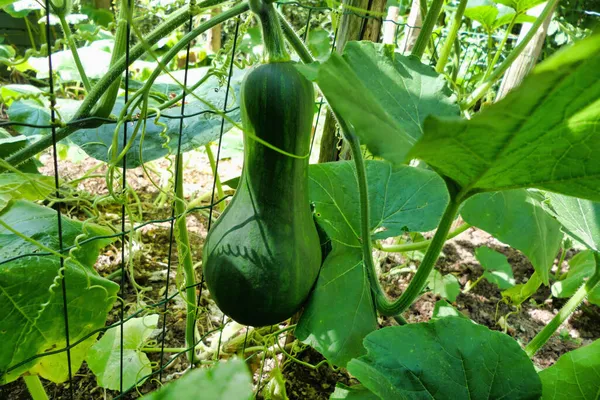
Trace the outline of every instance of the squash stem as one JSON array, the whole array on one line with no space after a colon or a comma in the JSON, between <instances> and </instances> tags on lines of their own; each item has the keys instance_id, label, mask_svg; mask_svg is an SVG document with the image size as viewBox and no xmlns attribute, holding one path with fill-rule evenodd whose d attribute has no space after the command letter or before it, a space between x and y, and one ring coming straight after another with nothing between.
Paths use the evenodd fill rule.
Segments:
<instances>
[{"instance_id":1,"label":"squash stem","mask_svg":"<svg viewBox=\"0 0 600 400\"><path fill-rule=\"evenodd\" d=\"M436 68L436 72L441 73L443 72L449 56L454 45L455 40L457 36L459 29L462 23L462 19L467 5L468 0L460 0L457 10L454 16L452 25L443 47L441 51L440 56L437 62Z\"/></svg>"},{"instance_id":2,"label":"squash stem","mask_svg":"<svg viewBox=\"0 0 600 400\"><path fill-rule=\"evenodd\" d=\"M77 46L73 38L72 33L65 16L61 14L58 16L60 23L62 29L73 57L74 62L81 78L83 84L86 90L86 92L90 92L91 88L91 85L88 78L78 53ZM49 49L49 58L51 55Z\"/></svg>"},{"instance_id":3,"label":"squash stem","mask_svg":"<svg viewBox=\"0 0 600 400\"><path fill-rule=\"evenodd\" d=\"M433 30L435 26L441 10L445 0L433 0L433 1L428 11L423 24L411 53L411 55L421 59L430 40Z\"/></svg>"},{"instance_id":4,"label":"squash stem","mask_svg":"<svg viewBox=\"0 0 600 400\"><path fill-rule=\"evenodd\" d=\"M196 282L190 245L186 222L186 208L184 200L183 183L183 156L178 154L176 162L176 169L177 169L175 190L176 194L175 205L175 215L179 215L176 221L176 229L175 233L179 258L179 263L181 264L185 279L187 312L185 333L186 347L190 349L187 355L189 361L193 362L195 355L195 334L196 312Z\"/></svg>"},{"instance_id":5,"label":"squash stem","mask_svg":"<svg viewBox=\"0 0 600 400\"><path fill-rule=\"evenodd\" d=\"M594 251L594 256L596 265L595 272L588 280L585 284L580 287L577 291L567 302L553 319L529 342L525 348L525 351L531 359L558 329L582 303L591 291L600 281L600 253Z\"/></svg>"},{"instance_id":6,"label":"squash stem","mask_svg":"<svg viewBox=\"0 0 600 400\"><path fill-rule=\"evenodd\" d=\"M252 12L256 14L259 18L262 30L266 62L269 63L290 61L290 56L285 47L281 24L274 6L272 3L268 3L264 0L249 0L248 2Z\"/></svg>"},{"instance_id":7,"label":"squash stem","mask_svg":"<svg viewBox=\"0 0 600 400\"><path fill-rule=\"evenodd\" d=\"M45 390L42 384L38 375L23 375L22 377L33 400L47 400L49 399Z\"/></svg>"},{"instance_id":8,"label":"squash stem","mask_svg":"<svg viewBox=\"0 0 600 400\"><path fill-rule=\"evenodd\" d=\"M292 26L283 15L282 13L277 10L278 17L281 22L283 33L288 42L294 50L298 55L303 63L307 64L311 63L315 61L309 50L305 44L302 40L294 30Z\"/></svg>"}]
</instances>

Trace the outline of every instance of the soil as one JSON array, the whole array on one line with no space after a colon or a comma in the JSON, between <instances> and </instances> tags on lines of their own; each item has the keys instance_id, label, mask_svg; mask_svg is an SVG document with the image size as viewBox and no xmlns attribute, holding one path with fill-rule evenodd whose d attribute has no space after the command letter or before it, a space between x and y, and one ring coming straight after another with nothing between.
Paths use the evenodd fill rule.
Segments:
<instances>
[{"instance_id":1,"label":"soil","mask_svg":"<svg viewBox=\"0 0 600 400\"><path fill-rule=\"evenodd\" d=\"M141 293L135 289L129 275L121 295L124 299L126 316L142 308L147 308L146 313L160 313L159 326L152 339L155 345L163 340L163 317L165 348L184 348L186 303L177 295L165 306L149 307L164 300L167 273L170 267L168 295L175 294L181 278L177 275L178 255L174 245L169 258L170 222L156 222L138 230L134 237L133 267L136 284L147 289ZM503 303L500 289L482 279L472 290L459 294L453 305L469 318L492 329L505 332L523 344L530 340L557 312L566 301L552 298L548 288L543 287L527 302L516 308ZM338 381L347 385L358 383L344 370L332 368L314 349L305 347L294 355L304 363L298 363L271 352L263 363L261 357L251 357L248 363L253 372L255 389L260 389L257 398L278 398L268 395L275 392L271 378L280 366L285 382L285 389L289 399L328 399ZM516 283L524 283L533 272L532 264L519 252L506 246L480 230L470 228L446 244L436 266L440 272L456 276L462 288L482 275L482 269L474 256L475 248L485 245L504 254L513 268ZM535 364L543 368L551 365L564 353L589 343L600 336L600 309L585 303L564 325L559 335L555 335L534 358ZM161 192L149 182L141 168L127 171L127 181L136 191L140 200L137 222L169 218L171 214L170 201L155 204ZM188 202L212 190L212 175L206 153L192 151L185 156L186 169L184 188ZM377 252L383 277L381 282L390 297L400 296L414 273L390 274L390 270L406 263L418 267L418 261L411 261L398 254ZM85 363L72 378L74 399L113 399L119 391L101 389ZM201 280L200 262L209 219L199 213L191 213L187 219L193 261L197 264L197 281ZM197 289L202 310L198 324L200 335L221 326L223 317L210 299L206 287L200 285ZM102 276L108 276L120 269L121 247L118 241L104 249L95 267ZM427 292L404 315L411 324L430 320L437 297ZM108 194L102 165L95 173L102 175L79 182L76 188L82 199ZM96 164L91 158L78 163L60 161L59 174L65 183L81 176ZM31 398L21 379L0 387L0 399L17 400ZM162 373L162 383L176 379L190 367L184 355L176 358ZM220 162L219 171L223 181L239 175L241 170L241 156ZM51 399L71 399L71 388L68 384L56 384L42 380ZM120 206L108 201L98 207L108 221L120 228ZM121 398L134 399L157 388L157 376ZM154 162L150 176L158 183L168 164L165 160ZM84 220L87 216L77 202L66 207L68 216ZM106 324L120 321L121 306L116 302ZM42 156L44 174L53 175L48 156ZM239 347L220 354L218 358L227 358L240 351ZM159 352L146 353L152 362L161 363ZM277 338L282 345L289 344L291 338L284 333ZM382 317L380 326L394 325L394 321ZM203 342L207 347L217 338L210 335ZM166 353L163 362L170 361L174 353ZM237 335L245 335L245 328L241 328ZM246 346L261 344L248 342ZM569 252L567 260L575 253Z\"/></svg>"}]
</instances>

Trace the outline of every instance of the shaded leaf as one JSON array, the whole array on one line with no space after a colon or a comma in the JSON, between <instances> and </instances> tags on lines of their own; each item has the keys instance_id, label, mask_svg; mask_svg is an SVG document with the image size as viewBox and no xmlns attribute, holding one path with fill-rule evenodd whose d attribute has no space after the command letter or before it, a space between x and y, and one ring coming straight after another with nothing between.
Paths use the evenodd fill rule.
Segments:
<instances>
[{"instance_id":1,"label":"shaded leaf","mask_svg":"<svg viewBox=\"0 0 600 400\"><path fill-rule=\"evenodd\" d=\"M518 284L502 292L502 297L505 302L510 305L516 306L520 305L537 291L542 284L542 281L538 273L534 273L525 284Z\"/></svg>"},{"instance_id":2,"label":"shaded leaf","mask_svg":"<svg viewBox=\"0 0 600 400\"><path fill-rule=\"evenodd\" d=\"M425 122L425 134L412 150L411 157L425 161L441 174L454 180L462 189L465 195L482 191L493 191L517 188L532 187L593 200L600 201L600 165L596 156L600 151L600 137L596 129L600 116L600 35L596 34L557 53L537 66L523 82L520 87L512 91L504 98L474 115L472 119L429 117Z\"/></svg>"},{"instance_id":3,"label":"shaded leaf","mask_svg":"<svg viewBox=\"0 0 600 400\"><path fill-rule=\"evenodd\" d=\"M0 195L6 195L10 198L14 199L37 200L44 200L50 193L54 191L54 178L50 176L46 176L38 174L26 173L2 173L0 176Z\"/></svg>"},{"instance_id":4,"label":"shaded leaf","mask_svg":"<svg viewBox=\"0 0 600 400\"><path fill-rule=\"evenodd\" d=\"M351 400L379 400L380 398L374 394L362 385L347 386L338 382L334 391L330 396L330 400L344 399Z\"/></svg>"},{"instance_id":5,"label":"shaded leaf","mask_svg":"<svg viewBox=\"0 0 600 400\"><path fill-rule=\"evenodd\" d=\"M504 334L494 331L463 318L447 317L430 322L383 328L368 335L364 342L368 355L352 360L348 365L349 372L360 380L363 385L383 399L515 399L539 399L542 388L533 365L516 341Z\"/></svg>"},{"instance_id":6,"label":"shaded leaf","mask_svg":"<svg viewBox=\"0 0 600 400\"><path fill-rule=\"evenodd\" d=\"M489 233L499 240L523 252L531 262L544 283L548 286L549 280L549 271L559 250L562 237L559 225L543 208L535 194L523 189L499 192L478 194L466 201L460 213L465 221Z\"/></svg>"}]
</instances>

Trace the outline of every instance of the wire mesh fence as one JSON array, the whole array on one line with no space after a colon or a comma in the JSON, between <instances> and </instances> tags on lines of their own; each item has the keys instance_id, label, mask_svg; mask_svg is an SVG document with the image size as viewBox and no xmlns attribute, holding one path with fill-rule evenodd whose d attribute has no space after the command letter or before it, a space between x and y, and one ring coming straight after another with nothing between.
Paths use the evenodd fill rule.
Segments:
<instances>
[{"instance_id":1,"label":"wire mesh fence","mask_svg":"<svg viewBox=\"0 0 600 400\"><path fill-rule=\"evenodd\" d=\"M43 358L58 355L66 355L68 370L63 396L70 399L89 398L87 393L78 393L76 381L83 378L71 367L75 349L90 339L111 331L119 332L119 388L108 393L116 398L137 397L138 385L147 381L144 391L156 388L171 377L166 377L174 363L179 363L182 371L191 365L209 364L222 356L222 345L231 338L224 339L223 334L230 321L208 304L204 278L200 268L192 285L172 274L181 268L182 257L194 257L196 265L201 251L181 248L176 236L177 222L202 211L202 225L209 231L218 209L230 196L218 196L217 188L223 138L228 129L227 117L240 108L231 101L232 81L235 68L255 63L239 50L239 43L249 25L248 14L234 17L235 28L224 45L222 87L218 90L223 105L190 113L186 106L191 95L188 71L190 67L190 41L185 48L185 62L181 95L166 114L148 108L145 115L134 109L127 109L132 96L130 76L131 40L133 33L128 24L125 61L123 118L86 117L67 120L56 114L56 85L52 57L48 57L48 97L49 124L38 124L9 120L0 121L0 127L48 129L51 146L50 156L54 189L47 202L56 212L56 244L54 248L41 247L33 252L19 254L0 260L0 268L23 259L48 257L58 259L57 284L62 309L61 328L64 335L64 345L42 351L14 363L0 374L8 375ZM113 233L92 236L68 245L63 238L65 215L78 216L71 207L73 196L65 186L60 166L58 144L63 137L58 130L72 130L113 124L123 129L115 129L115 143L121 155L118 164L111 165L109 175L113 178L98 196L105 200L110 198L113 206L112 212L118 215L112 227ZM119 284L118 300L109 315L109 324L80 335L70 324L76 311L70 304L69 291L73 290L70 277L74 252L91 243L115 239L118 246L118 267L115 271ZM130 151L123 151L131 142L139 123L143 132L146 122L158 116L178 121L177 143L167 153L170 184L159 190L167 196L162 208L156 212L161 218L144 218L149 212L136 212L140 202L128 181ZM189 118L208 115L219 119L214 174L207 196L208 204L183 208L184 212L178 212L178 203L184 202L184 195L175 191L183 177L183 139ZM132 256L132 246L147 227L166 229L167 243L164 284L162 289L148 294L136 283L136 266ZM150 315L159 315L152 346L146 346L145 350L156 355L150 365L150 372L135 377L135 385L124 385L125 343L125 324L133 319ZM406 52L407 42L403 40L409 31L420 27L347 9L308 5L297 2L279 2L277 6L285 13L288 8L306 9L305 21L296 22L296 29L307 44L311 34L311 21L328 20L331 13L352 15L366 20L373 19L396 26L392 45L400 52ZM472 30L461 31L453 73L468 85L486 68L487 36ZM293 356L282 341L293 326L289 324L260 330L262 343L254 339L249 328L238 331L241 344L237 350L248 359L262 357L255 382L258 393L264 386L264 375L269 370L267 352L247 351L251 347L265 349L267 345L278 346L280 352L293 360ZM183 329L172 329L180 317L172 311L177 298L183 298L184 309L193 311L195 317L191 343L186 343ZM441 29L434 33L427 61L434 65L438 48L444 41L447 30ZM317 100L318 111L315 116L315 139L322 128L324 116L323 98ZM210 357L198 359L197 348L203 344L215 348ZM99 222L99 202L94 200L92 216L84 221L91 223ZM338 30L332 29L329 33L330 51L335 51ZM52 49L49 13L46 17L47 46ZM194 33L194 20L190 14L185 33ZM3 326L1 330L12 330L14 326ZM9 231L11 227L4 223L2 229ZM45 1L46 10L50 8L50 0ZM509 43L517 38L510 36ZM10 162L8 155L1 155Z\"/></svg>"}]
</instances>

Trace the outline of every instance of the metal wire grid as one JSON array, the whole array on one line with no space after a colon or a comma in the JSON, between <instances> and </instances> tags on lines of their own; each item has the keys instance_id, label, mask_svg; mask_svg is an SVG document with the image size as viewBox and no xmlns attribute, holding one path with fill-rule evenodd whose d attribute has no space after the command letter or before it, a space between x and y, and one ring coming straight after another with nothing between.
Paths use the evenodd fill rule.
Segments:
<instances>
[{"instance_id":1,"label":"metal wire grid","mask_svg":"<svg viewBox=\"0 0 600 400\"><path fill-rule=\"evenodd\" d=\"M96 240L121 237L121 258L120 262L121 280L119 303L120 322L93 331L73 343L69 336L69 314L67 304L68 276L64 267L64 258L60 257L60 270L63 304L63 320L65 328L66 347L38 354L11 367L5 374L35 359L65 352L68 360L68 383L70 399L74 399L73 371L71 369L71 349L92 336L119 327L121 335L120 352L120 394L114 398L122 398L137 387L123 388L123 327L126 322L151 310L162 309L160 366L146 376L139 378L138 384L157 374L161 382L163 378L163 371L181 355L194 348L211 334L220 331L217 359L219 355L222 334L225 323L223 318L219 327L192 341L194 345L178 353L165 363L164 357L167 309L169 302L177 296L179 292L169 295L170 274L172 267L172 255L174 240L174 221L184 215L176 215L175 203L178 199L175 193L170 218L147 221L127 230L125 203L121 204L121 231L111 235L97 236L89 238L76 245L64 247L62 233L62 207L59 200L56 204L59 251L62 254L80 245ZM169 243L166 282L164 298L137 311L125 318L125 308L123 292L125 285L125 245L130 234L145 226L161 222L169 222ZM48 56L50 112L51 125L39 125L8 121L0 121L0 126L22 126L51 129L52 140L52 157L54 172L55 197L60 200L60 190L57 149L56 130L57 126L78 126L91 122L100 122L104 124L113 124L118 122L108 118L91 117L65 123L57 121L54 108L56 104L52 59ZM222 140L226 118L222 118L217 151L216 163L211 192L211 201L208 206L192 208L187 213L206 208L209 212L208 231L211 226L214 206L224 200L214 201ZM216 112L209 110L189 115L185 115L186 91L184 89L179 115L161 115L165 118L180 119L176 158L177 162L182 158L181 137L183 130L183 119L199 114ZM227 114L238 108L227 109L227 102L230 88L240 23L239 17L236 17L235 31L222 113ZM302 38L305 42L309 34L311 19L317 12L333 12L332 8L310 6L297 2L278 3L279 7L290 6L308 9L308 15ZM345 10L342 12L366 19L375 19L396 24L395 42L397 47L399 28L420 28L370 15L363 15L351 10ZM52 257L50 252L38 252L34 254L24 254L4 260L0 264L7 263L30 255ZM187 89L190 43L186 50L186 59L183 86ZM122 161L122 194L126 189L126 174L127 168L125 155ZM196 309L199 309L204 281L203 275L201 281L184 289L196 287L200 290ZM124 81L125 91L125 104L127 104L129 88L129 67L127 67ZM50 18L49 12L46 16L47 44L51 49ZM127 29L126 65L129 66L130 28L128 24ZM318 103L319 109L314 126L318 126L323 103L322 98ZM479 48L479 54L475 51L469 62L469 67L484 51ZM435 32L434 53L443 37ZM128 139L127 128L128 124L124 124L123 143L124 148ZM177 169L181 163L175 162L175 188L177 185L178 173ZM257 387L260 392L265 357ZM333 36L332 52L334 51L337 34L337 29ZM192 30L193 22L191 16L188 25L188 32ZM245 350L248 336L247 329L243 346ZM47 10L50 6L50 0L45 0ZM191 366L195 362L192 355ZM130 8L133 0L129 0Z\"/></svg>"}]
</instances>

